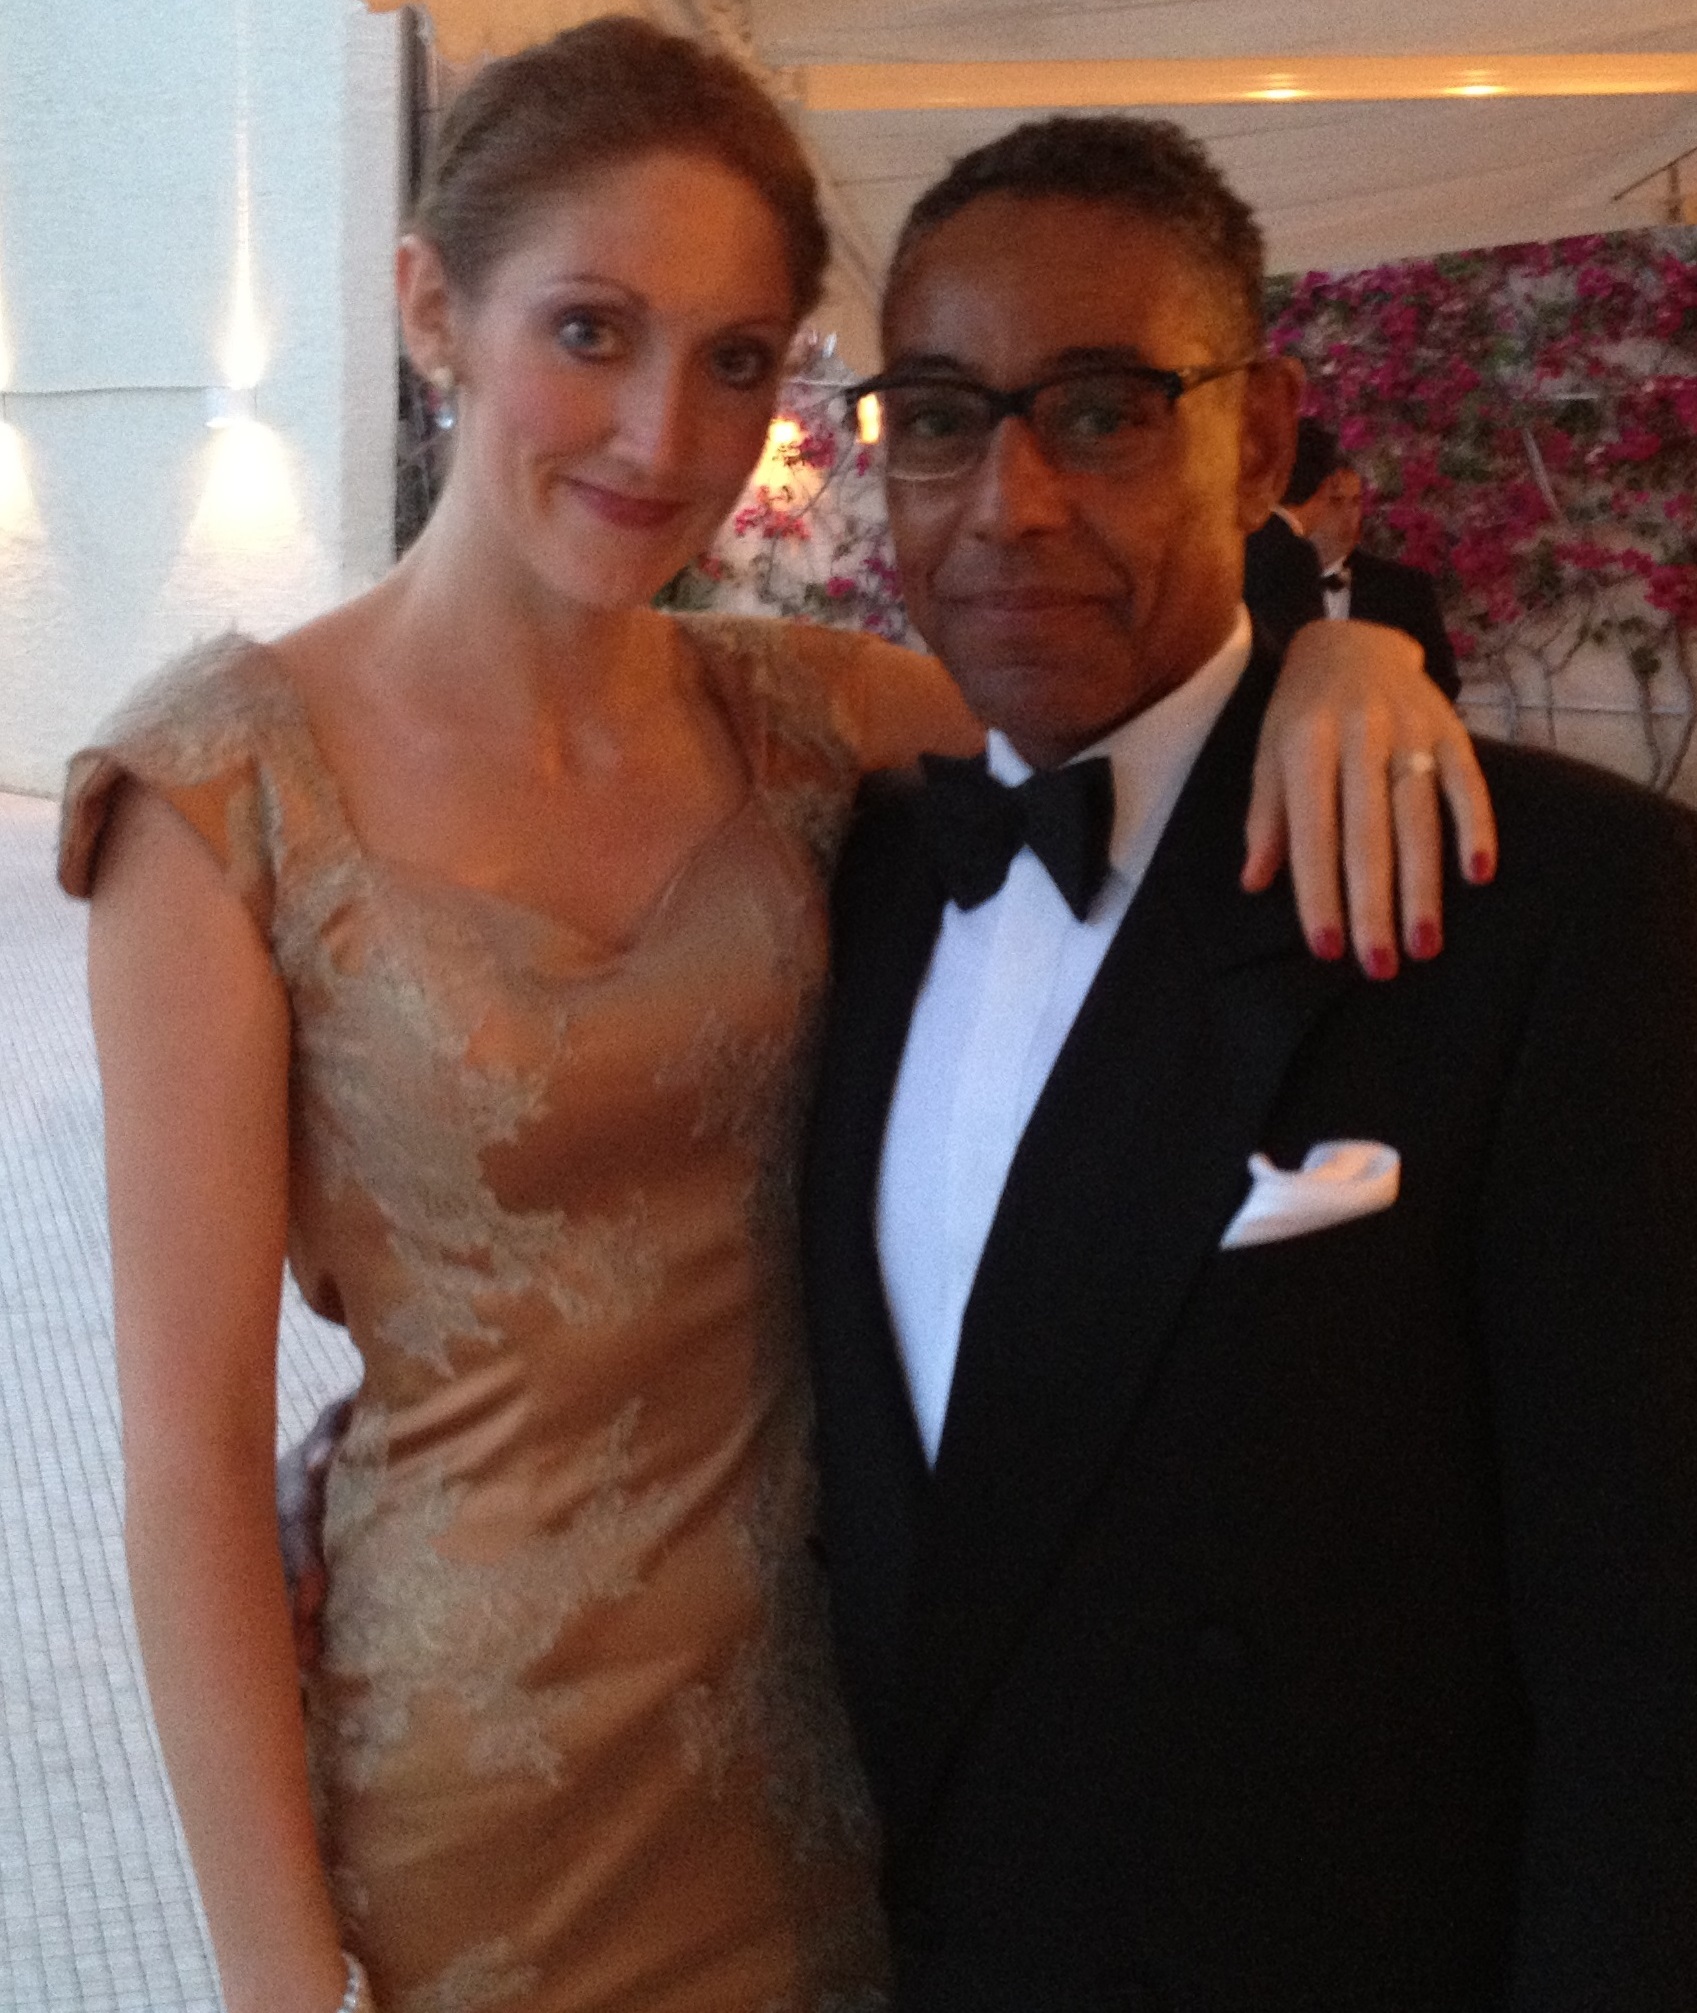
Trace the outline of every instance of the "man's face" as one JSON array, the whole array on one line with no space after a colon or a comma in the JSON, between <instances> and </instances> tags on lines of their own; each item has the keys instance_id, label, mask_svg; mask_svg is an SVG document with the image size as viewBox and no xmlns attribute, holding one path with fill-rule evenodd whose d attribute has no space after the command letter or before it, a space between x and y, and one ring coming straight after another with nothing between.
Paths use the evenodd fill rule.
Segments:
<instances>
[{"instance_id":1,"label":"man's face","mask_svg":"<svg viewBox=\"0 0 1697 2013\"><path fill-rule=\"evenodd\" d=\"M1300 514L1324 566L1329 569L1343 563L1358 542L1363 512L1363 488L1361 476L1352 469L1338 469L1325 479Z\"/></svg>"},{"instance_id":2,"label":"man's face","mask_svg":"<svg viewBox=\"0 0 1697 2013\"><path fill-rule=\"evenodd\" d=\"M1036 764L1059 762L1185 681L1227 640L1242 592L1243 540L1277 498L1292 456L1300 371L1279 362L1203 384L1178 398L1137 474L1066 473L1049 466L1024 420L1003 420L977 468L955 479L889 482L889 510L909 611L976 711ZM1229 361L1249 347L1231 316L1223 288L1165 228L1106 202L993 194L977 199L922 240L885 306L886 371L953 372L1008 391L1075 363L1125 362L1169 369Z\"/></svg>"}]
</instances>

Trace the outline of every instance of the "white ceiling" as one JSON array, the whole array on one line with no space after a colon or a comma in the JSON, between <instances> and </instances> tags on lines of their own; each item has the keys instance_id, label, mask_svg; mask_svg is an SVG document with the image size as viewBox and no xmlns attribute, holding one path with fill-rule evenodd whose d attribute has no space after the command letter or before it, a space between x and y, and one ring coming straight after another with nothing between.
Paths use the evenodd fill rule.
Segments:
<instances>
[{"instance_id":1,"label":"white ceiling","mask_svg":"<svg viewBox=\"0 0 1697 2013\"><path fill-rule=\"evenodd\" d=\"M1261 215L1273 271L1358 265L1437 251L1610 229L1656 219L1653 193L1628 206L1612 200L1626 185L1697 142L1697 106L1688 100L1653 97L1158 108L1205 142L1232 182ZM802 125L817 154L874 248L886 251L909 205L955 156L994 137L1023 115L963 111L804 113Z\"/></svg>"},{"instance_id":2,"label":"white ceiling","mask_svg":"<svg viewBox=\"0 0 1697 2013\"><path fill-rule=\"evenodd\" d=\"M1159 105L1206 143L1263 219L1273 271L1349 267L1448 250L1620 228L1665 220L1665 184L1622 198L1622 191L1697 145L1697 95L1667 94ZM1457 57L1697 52L1697 0L1330 0L1325 6L1282 0L766 0L626 0L670 26L704 29L741 48L804 98L815 65L957 63L969 102L975 63L1332 57ZM1027 117L1066 107L1051 97L1018 109L795 110L824 178L842 259L826 314L855 361L871 362L870 302L895 231L910 202L959 155ZM608 0L430 0L443 37L478 35L497 48L596 11ZM1697 160L1686 167L1685 189L1697 199Z\"/></svg>"}]
</instances>

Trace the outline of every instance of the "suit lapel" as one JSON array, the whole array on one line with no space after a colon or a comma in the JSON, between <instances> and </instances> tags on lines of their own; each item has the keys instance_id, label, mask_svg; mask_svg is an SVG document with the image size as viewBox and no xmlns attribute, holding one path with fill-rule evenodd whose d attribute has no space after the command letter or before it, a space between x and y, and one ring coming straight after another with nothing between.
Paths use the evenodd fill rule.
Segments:
<instances>
[{"instance_id":1,"label":"suit lapel","mask_svg":"<svg viewBox=\"0 0 1697 2013\"><path fill-rule=\"evenodd\" d=\"M963 1323L961 1350L915 1577L905 1776L921 1806L935 1786L953 1743L1026 1624L1077 1514L1123 1442L1196 1276L1247 1190L1247 1164L1295 1048L1348 973L1309 958L1287 894L1250 898L1238 891L1242 820L1256 732L1277 664L1259 654L1200 757L1148 874L1050 1078L1015 1157Z\"/></svg>"},{"instance_id":2,"label":"suit lapel","mask_svg":"<svg viewBox=\"0 0 1697 2013\"><path fill-rule=\"evenodd\" d=\"M811 1119L802 1214L808 1333L817 1403L824 1528L843 1675L863 1749L882 1790L898 1671L910 1555L932 1485L889 1319L876 1247L875 1202L886 1118L913 1008L936 938L945 898L926 851L916 840L912 801L890 786L861 819L834 890L835 976L820 1075Z\"/></svg>"},{"instance_id":3,"label":"suit lapel","mask_svg":"<svg viewBox=\"0 0 1697 2013\"><path fill-rule=\"evenodd\" d=\"M856 1373L883 1388L892 1378L901 1395L901 1412L922 1470L926 1467L888 1321L876 1244L875 1205L885 1126L913 1009L934 946L946 897L925 849L913 835L913 798L893 795L878 812L872 843L861 848L836 892L833 932L835 963L834 990L809 1143L806 1220L811 1271L840 1297L828 1317L857 1361Z\"/></svg>"}]
</instances>

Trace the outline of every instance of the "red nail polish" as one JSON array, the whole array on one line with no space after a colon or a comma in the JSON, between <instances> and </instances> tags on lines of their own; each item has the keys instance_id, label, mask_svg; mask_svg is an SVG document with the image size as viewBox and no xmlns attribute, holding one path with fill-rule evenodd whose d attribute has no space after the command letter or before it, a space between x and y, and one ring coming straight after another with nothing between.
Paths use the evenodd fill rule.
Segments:
<instances>
[{"instance_id":1,"label":"red nail polish","mask_svg":"<svg viewBox=\"0 0 1697 2013\"><path fill-rule=\"evenodd\" d=\"M1376 980L1388 980L1396 975L1398 964L1396 954L1388 948L1378 946L1369 950L1364 957L1364 967L1370 977Z\"/></svg>"},{"instance_id":2,"label":"red nail polish","mask_svg":"<svg viewBox=\"0 0 1697 2013\"><path fill-rule=\"evenodd\" d=\"M1494 856L1488 852L1480 850L1473 853L1469 862L1469 879L1477 884L1488 881L1494 876L1495 866Z\"/></svg>"},{"instance_id":3,"label":"red nail polish","mask_svg":"<svg viewBox=\"0 0 1697 2013\"><path fill-rule=\"evenodd\" d=\"M1323 927L1315 931L1311 939L1311 948L1317 958L1327 961L1336 961L1343 956L1345 947L1342 931L1335 927Z\"/></svg>"},{"instance_id":4,"label":"red nail polish","mask_svg":"<svg viewBox=\"0 0 1697 2013\"><path fill-rule=\"evenodd\" d=\"M1426 960L1436 957L1442 948L1442 932L1434 921L1422 920L1413 930L1411 953L1416 959Z\"/></svg>"}]
</instances>

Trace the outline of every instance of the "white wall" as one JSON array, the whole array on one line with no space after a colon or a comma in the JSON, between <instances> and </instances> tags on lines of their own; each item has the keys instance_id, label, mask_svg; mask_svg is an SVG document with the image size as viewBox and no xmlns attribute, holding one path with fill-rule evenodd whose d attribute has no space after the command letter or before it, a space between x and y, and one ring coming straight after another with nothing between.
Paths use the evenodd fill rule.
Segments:
<instances>
[{"instance_id":1,"label":"white wall","mask_svg":"<svg viewBox=\"0 0 1697 2013\"><path fill-rule=\"evenodd\" d=\"M395 366L389 266L397 213L399 67L396 17L367 15L357 0L52 0L0 0L0 533L0 788L55 792L65 758L123 692L165 656L232 624L273 635L374 579L389 563L392 509ZM253 310L263 362L253 401L259 425L209 431L204 388L226 381L241 228L238 162L246 146Z\"/></svg>"}]
</instances>

